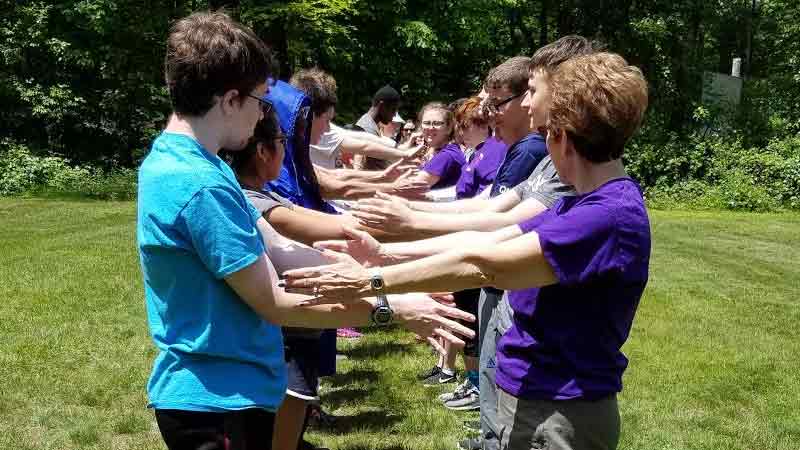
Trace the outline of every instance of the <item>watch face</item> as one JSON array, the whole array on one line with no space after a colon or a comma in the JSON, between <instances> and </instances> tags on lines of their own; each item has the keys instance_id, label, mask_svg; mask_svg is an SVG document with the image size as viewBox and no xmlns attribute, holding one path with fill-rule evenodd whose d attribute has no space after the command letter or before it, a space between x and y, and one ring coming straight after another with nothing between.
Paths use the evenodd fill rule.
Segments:
<instances>
[{"instance_id":1,"label":"watch face","mask_svg":"<svg viewBox=\"0 0 800 450\"><path fill-rule=\"evenodd\" d=\"M380 324L385 324L391 321L393 315L391 309L387 307L388 308L380 308L376 310L374 314L374 321Z\"/></svg>"}]
</instances>

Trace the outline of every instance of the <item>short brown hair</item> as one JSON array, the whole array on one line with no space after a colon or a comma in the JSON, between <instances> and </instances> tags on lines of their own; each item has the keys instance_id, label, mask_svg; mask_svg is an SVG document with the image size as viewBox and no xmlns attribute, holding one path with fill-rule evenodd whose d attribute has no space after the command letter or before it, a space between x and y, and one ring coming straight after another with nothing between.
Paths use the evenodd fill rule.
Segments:
<instances>
[{"instance_id":1,"label":"short brown hair","mask_svg":"<svg viewBox=\"0 0 800 450\"><path fill-rule=\"evenodd\" d=\"M455 125L457 129L462 130L466 129L471 125L488 127L488 122L485 116L481 111L481 99L476 96L464 100L455 110L454 115Z\"/></svg>"},{"instance_id":2,"label":"short brown hair","mask_svg":"<svg viewBox=\"0 0 800 450\"><path fill-rule=\"evenodd\" d=\"M621 157L626 143L640 127L648 104L648 86L640 69L627 63L620 55L612 53L596 53L571 59L558 66L551 76L552 98L547 127L549 132L556 133L560 130L565 131L582 157L596 163L607 162Z\"/></svg>"},{"instance_id":3,"label":"short brown hair","mask_svg":"<svg viewBox=\"0 0 800 450\"><path fill-rule=\"evenodd\" d=\"M553 71L562 63L572 58L579 56L587 55L601 51L604 46L598 42L590 40L584 37L576 35L567 35L551 43L539 48L533 55L530 60L529 71L543 70L548 73Z\"/></svg>"},{"instance_id":4,"label":"short brown hair","mask_svg":"<svg viewBox=\"0 0 800 450\"><path fill-rule=\"evenodd\" d=\"M197 12L173 23L167 42L165 61L165 77L173 109L176 113L202 117L214 104L214 97L235 88L242 96L249 94L258 84L264 83L274 70L275 62L269 49L250 29L238 23L222 12Z\"/></svg>"},{"instance_id":5,"label":"short brown hair","mask_svg":"<svg viewBox=\"0 0 800 450\"><path fill-rule=\"evenodd\" d=\"M334 77L322 70L316 67L314 68L300 70L291 77L290 84L302 91L310 98L312 104L311 109L316 116L323 114L338 103L337 92L337 85Z\"/></svg>"},{"instance_id":6,"label":"short brown hair","mask_svg":"<svg viewBox=\"0 0 800 450\"><path fill-rule=\"evenodd\" d=\"M518 56L509 59L491 70L487 76L484 85L489 88L499 89L506 87L515 95L525 92L528 88L530 58L525 56Z\"/></svg>"}]
</instances>

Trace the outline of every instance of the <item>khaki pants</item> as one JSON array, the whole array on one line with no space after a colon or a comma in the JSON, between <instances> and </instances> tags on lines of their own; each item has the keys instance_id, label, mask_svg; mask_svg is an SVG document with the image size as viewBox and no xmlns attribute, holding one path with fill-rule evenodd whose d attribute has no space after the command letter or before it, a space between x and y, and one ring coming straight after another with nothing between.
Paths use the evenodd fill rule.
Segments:
<instances>
[{"instance_id":1,"label":"khaki pants","mask_svg":"<svg viewBox=\"0 0 800 450\"><path fill-rule=\"evenodd\" d=\"M519 399L498 388L498 401L497 420L500 431L500 450L615 450L618 444L620 429L620 418L615 394L596 401L575 400L559 401L529 400Z\"/></svg>"}]
</instances>

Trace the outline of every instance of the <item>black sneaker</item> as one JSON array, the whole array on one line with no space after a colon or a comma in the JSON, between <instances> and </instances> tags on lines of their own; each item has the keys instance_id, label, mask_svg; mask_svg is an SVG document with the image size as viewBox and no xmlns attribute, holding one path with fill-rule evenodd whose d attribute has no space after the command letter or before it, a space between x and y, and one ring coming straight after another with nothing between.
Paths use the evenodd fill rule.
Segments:
<instances>
[{"instance_id":1,"label":"black sneaker","mask_svg":"<svg viewBox=\"0 0 800 450\"><path fill-rule=\"evenodd\" d=\"M421 373L417 375L417 379L421 381L427 380L428 379L432 377L440 375L442 371L440 367L436 366L433 366L432 368Z\"/></svg>"},{"instance_id":2,"label":"black sneaker","mask_svg":"<svg viewBox=\"0 0 800 450\"><path fill-rule=\"evenodd\" d=\"M451 374L447 374L440 370L439 374L432 375L423 381L423 385L427 387L440 386L449 383L453 383L457 381L455 373Z\"/></svg>"},{"instance_id":3,"label":"black sneaker","mask_svg":"<svg viewBox=\"0 0 800 450\"><path fill-rule=\"evenodd\" d=\"M315 446L311 443L309 442L304 439L299 442L297 450L329 450L328 448L322 447L317 447Z\"/></svg>"},{"instance_id":4,"label":"black sneaker","mask_svg":"<svg viewBox=\"0 0 800 450\"><path fill-rule=\"evenodd\" d=\"M324 411L319 404L313 403L308 407L310 408L309 412L308 423L310 427L322 430L330 430L336 427L335 426L337 417Z\"/></svg>"},{"instance_id":5,"label":"black sneaker","mask_svg":"<svg viewBox=\"0 0 800 450\"><path fill-rule=\"evenodd\" d=\"M483 440L480 436L475 438L471 438L464 440L460 441L456 447L460 450L481 450L482 448Z\"/></svg>"}]
</instances>

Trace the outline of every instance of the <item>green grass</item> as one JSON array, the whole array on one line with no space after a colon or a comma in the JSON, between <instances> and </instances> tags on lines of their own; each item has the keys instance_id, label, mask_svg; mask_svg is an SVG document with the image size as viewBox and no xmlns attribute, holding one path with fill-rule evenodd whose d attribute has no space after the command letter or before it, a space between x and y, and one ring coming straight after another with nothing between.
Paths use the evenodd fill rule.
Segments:
<instances>
[{"instance_id":1,"label":"green grass","mask_svg":"<svg viewBox=\"0 0 800 450\"><path fill-rule=\"evenodd\" d=\"M652 215L654 242L650 281L625 350L631 360L620 401L623 420L622 449L797 449L800 445L800 267L800 216L654 211ZM140 275L134 241L135 204L128 202L106 202L41 199L0 199L0 438L1 449L162 449L159 434L146 404L145 385L154 351L147 332ZM433 400L435 392L415 384L412 376L434 362L429 351L402 331L370 332L360 342L343 344L349 359L340 365L340 373L323 384L325 407L341 416L337 430L311 433L312 441L338 449L452 449L455 440L464 436L459 424L471 415L446 411Z\"/></svg>"}]
</instances>

